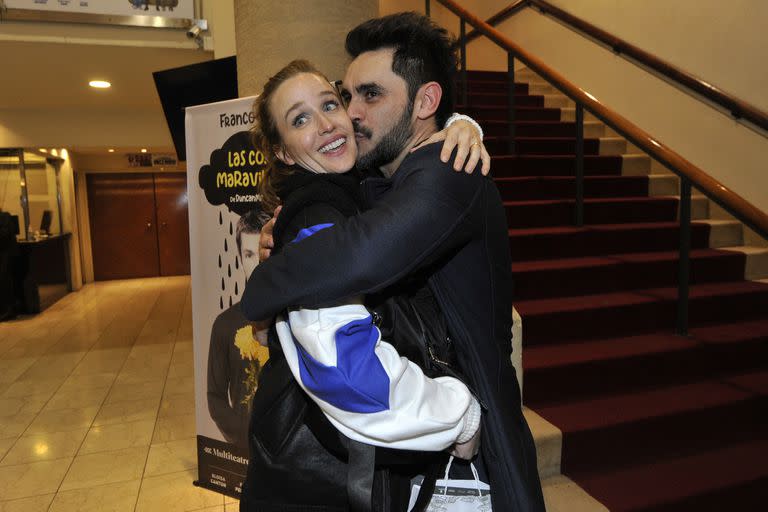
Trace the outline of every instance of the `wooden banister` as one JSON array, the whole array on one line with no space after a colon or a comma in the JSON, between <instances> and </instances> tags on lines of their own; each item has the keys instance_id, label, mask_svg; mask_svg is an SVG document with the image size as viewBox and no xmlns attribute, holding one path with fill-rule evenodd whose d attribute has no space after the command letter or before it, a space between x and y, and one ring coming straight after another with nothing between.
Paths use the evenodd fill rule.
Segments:
<instances>
[{"instance_id":1,"label":"wooden banister","mask_svg":"<svg viewBox=\"0 0 768 512\"><path fill-rule=\"evenodd\" d=\"M529 53L484 21L457 4L452 0L436 0L448 9L489 39L521 61L579 105L581 105L641 149L684 179L688 179L696 188L758 233L761 237L768 238L768 215L756 207L677 153L625 118L604 105L591 95L575 85L547 65L539 58Z\"/></svg>"}]
</instances>

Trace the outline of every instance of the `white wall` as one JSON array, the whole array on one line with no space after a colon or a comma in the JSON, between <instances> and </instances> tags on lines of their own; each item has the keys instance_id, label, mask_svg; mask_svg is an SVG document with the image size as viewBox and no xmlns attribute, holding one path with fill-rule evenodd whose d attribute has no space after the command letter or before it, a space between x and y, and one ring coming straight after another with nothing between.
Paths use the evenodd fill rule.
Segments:
<instances>
[{"instance_id":1,"label":"white wall","mask_svg":"<svg viewBox=\"0 0 768 512\"><path fill-rule=\"evenodd\" d=\"M606 105L645 130L764 211L768 211L768 175L764 158L768 151L768 139L695 98L533 9L525 9L498 27L500 31ZM608 29L649 51L658 51L660 56L717 84L726 87L758 105L768 104L768 66L761 65L768 43L768 36L763 25L768 16L768 2L745 1L716 5L712 0L668 2L623 2L595 0L590 2L558 2L563 9L583 17L594 24ZM505 69L507 59L497 50L489 52L490 42L483 40L471 44L468 54L469 69ZM706 15L682 17L683 6Z\"/></svg>"}]
</instances>

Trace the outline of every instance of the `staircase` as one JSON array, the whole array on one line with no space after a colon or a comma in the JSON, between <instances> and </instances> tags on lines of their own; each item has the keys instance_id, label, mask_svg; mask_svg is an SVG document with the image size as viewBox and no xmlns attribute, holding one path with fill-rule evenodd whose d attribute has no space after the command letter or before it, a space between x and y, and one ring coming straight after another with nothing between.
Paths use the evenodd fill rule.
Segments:
<instances>
[{"instance_id":1,"label":"staircase","mask_svg":"<svg viewBox=\"0 0 768 512\"><path fill-rule=\"evenodd\" d=\"M744 229L736 220L709 220L709 201L694 195L691 240L690 337L674 335L679 233L677 222L678 180L645 155L633 153L633 147L590 116L585 118L585 226L573 227L575 156L574 110L569 100L526 70L519 73L516 91L516 154L508 154L506 73L469 71L468 104L458 109L475 117L485 128L487 146L493 157L492 172L506 206L515 283L516 307L523 319L524 404L562 431L561 471L611 511L764 510L768 501L768 278L768 247L744 247Z\"/></svg>"}]
</instances>

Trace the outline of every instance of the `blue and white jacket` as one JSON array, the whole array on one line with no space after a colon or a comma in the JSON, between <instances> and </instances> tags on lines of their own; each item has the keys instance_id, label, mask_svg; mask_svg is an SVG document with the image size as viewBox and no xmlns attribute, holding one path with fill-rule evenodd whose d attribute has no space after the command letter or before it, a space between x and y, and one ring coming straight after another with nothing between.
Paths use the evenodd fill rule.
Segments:
<instances>
[{"instance_id":1,"label":"blue and white jacket","mask_svg":"<svg viewBox=\"0 0 768 512\"><path fill-rule=\"evenodd\" d=\"M290 309L288 313L277 318L276 329L283 353L296 381L318 405L333 425L349 438L372 445L401 449L439 451L454 444L468 441L479 429L481 411L478 402L463 383L452 377L428 378L419 366L400 356L392 345L383 340L360 296L331 307ZM291 190L274 231L278 247L287 242L292 245L327 229L356 210L354 193L358 188L357 181L341 175L311 175L299 171L282 185Z\"/></svg>"},{"instance_id":2,"label":"blue and white jacket","mask_svg":"<svg viewBox=\"0 0 768 512\"><path fill-rule=\"evenodd\" d=\"M373 445L402 449L438 451L469 440L479 428L481 412L479 404L463 383L452 377L428 378L419 366L400 356L392 345L381 339L380 331L373 323L371 315L361 301L352 301L342 305L317 309L302 308L290 311L287 318L281 316L277 319L276 328L284 355L297 382L318 405L333 425L349 438Z\"/></svg>"}]
</instances>

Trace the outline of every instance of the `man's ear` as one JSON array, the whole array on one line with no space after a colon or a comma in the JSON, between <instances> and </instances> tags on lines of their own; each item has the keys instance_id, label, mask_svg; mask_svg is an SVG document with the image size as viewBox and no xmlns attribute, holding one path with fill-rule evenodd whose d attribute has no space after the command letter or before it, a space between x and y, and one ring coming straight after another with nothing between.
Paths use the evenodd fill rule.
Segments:
<instances>
[{"instance_id":1,"label":"man's ear","mask_svg":"<svg viewBox=\"0 0 768 512\"><path fill-rule=\"evenodd\" d=\"M295 161L285 149L285 148L281 146L277 147L277 146L273 148L276 157L282 162L287 165L295 165Z\"/></svg>"},{"instance_id":2,"label":"man's ear","mask_svg":"<svg viewBox=\"0 0 768 512\"><path fill-rule=\"evenodd\" d=\"M434 116L440 104L443 92L441 86L435 80L421 85L416 94L414 108L414 112L418 119L424 120Z\"/></svg>"}]
</instances>

